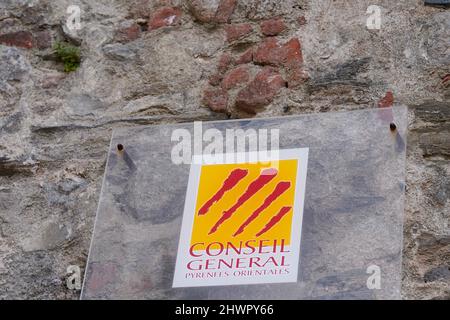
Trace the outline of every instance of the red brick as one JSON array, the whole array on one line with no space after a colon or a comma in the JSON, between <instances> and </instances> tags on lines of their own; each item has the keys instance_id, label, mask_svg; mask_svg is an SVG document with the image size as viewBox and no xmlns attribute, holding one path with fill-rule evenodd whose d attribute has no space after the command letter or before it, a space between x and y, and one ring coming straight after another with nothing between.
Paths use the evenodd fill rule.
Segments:
<instances>
[{"instance_id":1,"label":"red brick","mask_svg":"<svg viewBox=\"0 0 450 320\"><path fill-rule=\"evenodd\" d=\"M296 38L294 38L290 40L284 45L283 44L281 55L282 55L284 59L284 63L287 67L293 64L297 64L301 65L303 62L303 58L302 54L300 41Z\"/></svg>"},{"instance_id":2,"label":"red brick","mask_svg":"<svg viewBox=\"0 0 450 320\"><path fill-rule=\"evenodd\" d=\"M240 84L248 82L249 78L249 74L248 70L246 66L241 66L234 69L227 73L223 79L222 84L222 88L226 90L228 90L237 86Z\"/></svg>"},{"instance_id":3,"label":"red brick","mask_svg":"<svg viewBox=\"0 0 450 320\"><path fill-rule=\"evenodd\" d=\"M225 23L229 22L231 16L234 10L236 4L236 0L221 0L215 15L215 21L221 23Z\"/></svg>"},{"instance_id":4,"label":"red brick","mask_svg":"<svg viewBox=\"0 0 450 320\"><path fill-rule=\"evenodd\" d=\"M228 98L228 94L225 90L221 89L208 89L204 91L203 102L205 105L209 107L212 111L219 112L225 112L227 109Z\"/></svg>"},{"instance_id":5,"label":"red brick","mask_svg":"<svg viewBox=\"0 0 450 320\"><path fill-rule=\"evenodd\" d=\"M290 40L283 45L279 44L276 38L268 38L256 49L253 55L253 61L258 64L266 65L281 66L285 69L287 75L288 85L291 88L295 87L302 83L308 79L307 73L302 70L303 59L300 42L296 37Z\"/></svg>"},{"instance_id":6,"label":"red brick","mask_svg":"<svg viewBox=\"0 0 450 320\"><path fill-rule=\"evenodd\" d=\"M278 42L276 38L267 38L263 43L259 45L253 53L253 61L258 64L269 65L280 65L282 61L282 57L280 55L280 48Z\"/></svg>"},{"instance_id":7,"label":"red brick","mask_svg":"<svg viewBox=\"0 0 450 320\"><path fill-rule=\"evenodd\" d=\"M265 67L262 71L261 70L250 83L238 93L235 103L235 107L250 113L256 113L257 109L271 103L280 89L286 85L286 83L275 67Z\"/></svg>"},{"instance_id":8,"label":"red brick","mask_svg":"<svg viewBox=\"0 0 450 320\"><path fill-rule=\"evenodd\" d=\"M268 38L256 49L253 55L253 59L256 63L266 65L271 65L292 67L293 64L297 64L301 65L303 61L300 42L297 38L293 38L286 43L280 47L276 38Z\"/></svg>"},{"instance_id":9,"label":"red brick","mask_svg":"<svg viewBox=\"0 0 450 320\"><path fill-rule=\"evenodd\" d=\"M272 19L261 22L260 26L261 28L262 33L267 36L274 36L279 34L283 31L284 31L286 27L284 23L283 19L279 18L274 18L276 19Z\"/></svg>"},{"instance_id":10,"label":"red brick","mask_svg":"<svg viewBox=\"0 0 450 320\"><path fill-rule=\"evenodd\" d=\"M287 75L288 87L293 88L305 82L309 77L307 73L302 70L303 59L300 42L297 38L293 38L285 44L282 48L283 64L285 68Z\"/></svg>"},{"instance_id":11,"label":"red brick","mask_svg":"<svg viewBox=\"0 0 450 320\"><path fill-rule=\"evenodd\" d=\"M4 44L8 46L12 46L30 49L33 47L33 43L34 41L33 37L31 33L27 31L18 31L20 32L16 32L4 34L0 35L0 44Z\"/></svg>"},{"instance_id":12,"label":"red brick","mask_svg":"<svg viewBox=\"0 0 450 320\"><path fill-rule=\"evenodd\" d=\"M182 13L180 9L175 7L165 7L159 9L151 15L151 17L149 21L149 30L153 30L166 26L172 26L178 23L180 19Z\"/></svg>"},{"instance_id":13,"label":"red brick","mask_svg":"<svg viewBox=\"0 0 450 320\"><path fill-rule=\"evenodd\" d=\"M253 48L248 48L236 61L236 65L248 63L252 62L253 58Z\"/></svg>"},{"instance_id":14,"label":"red brick","mask_svg":"<svg viewBox=\"0 0 450 320\"><path fill-rule=\"evenodd\" d=\"M237 24L227 25L225 26L226 38L228 42L232 42L241 38L242 38L247 35L253 31L252 25L245 23L241 24Z\"/></svg>"},{"instance_id":15,"label":"red brick","mask_svg":"<svg viewBox=\"0 0 450 320\"><path fill-rule=\"evenodd\" d=\"M392 107L394 102L394 96L392 92L390 91L388 91L385 96L385 97L381 99L378 103L378 107L381 108L385 108Z\"/></svg>"},{"instance_id":16,"label":"red brick","mask_svg":"<svg viewBox=\"0 0 450 320\"><path fill-rule=\"evenodd\" d=\"M393 121L393 114L391 109L386 109L384 108L389 108L393 106L394 100L394 96L392 92L391 91L387 91L385 97L381 99L378 103L378 108L380 108L378 115L379 118L386 123L389 123Z\"/></svg>"},{"instance_id":17,"label":"red brick","mask_svg":"<svg viewBox=\"0 0 450 320\"><path fill-rule=\"evenodd\" d=\"M228 70L229 66L233 63L233 59L230 54L225 53L220 57L218 65L218 72L223 74L224 73Z\"/></svg>"},{"instance_id":18,"label":"red brick","mask_svg":"<svg viewBox=\"0 0 450 320\"><path fill-rule=\"evenodd\" d=\"M139 37L141 33L141 29L139 25L137 23L133 22L129 23L122 26L116 31L115 38L116 41L124 43L129 42L135 40Z\"/></svg>"}]
</instances>

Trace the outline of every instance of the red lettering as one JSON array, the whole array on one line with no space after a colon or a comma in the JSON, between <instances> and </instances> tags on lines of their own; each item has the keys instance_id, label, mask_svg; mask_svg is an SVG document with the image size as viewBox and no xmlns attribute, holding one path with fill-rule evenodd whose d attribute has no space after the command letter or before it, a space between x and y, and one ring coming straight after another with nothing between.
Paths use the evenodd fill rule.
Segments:
<instances>
[{"instance_id":1,"label":"red lettering","mask_svg":"<svg viewBox=\"0 0 450 320\"><path fill-rule=\"evenodd\" d=\"M189 250L191 256L196 257L201 257L202 255L203 254L198 255L194 254L194 247L198 245L204 245L204 243L195 243L197 244L193 244L190 248L190 252Z\"/></svg>"}]
</instances>

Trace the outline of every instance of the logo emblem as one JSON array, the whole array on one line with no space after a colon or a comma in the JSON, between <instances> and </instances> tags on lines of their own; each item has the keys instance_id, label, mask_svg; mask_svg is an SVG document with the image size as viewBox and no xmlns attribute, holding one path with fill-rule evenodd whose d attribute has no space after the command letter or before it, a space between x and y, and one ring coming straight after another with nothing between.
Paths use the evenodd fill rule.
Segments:
<instances>
[{"instance_id":1,"label":"logo emblem","mask_svg":"<svg viewBox=\"0 0 450 320\"><path fill-rule=\"evenodd\" d=\"M192 164L185 206L173 287L182 287L239 284L285 282L297 282L297 275L307 162L308 149L280 150L279 159L272 159L267 163L252 163Z\"/></svg>"}]
</instances>

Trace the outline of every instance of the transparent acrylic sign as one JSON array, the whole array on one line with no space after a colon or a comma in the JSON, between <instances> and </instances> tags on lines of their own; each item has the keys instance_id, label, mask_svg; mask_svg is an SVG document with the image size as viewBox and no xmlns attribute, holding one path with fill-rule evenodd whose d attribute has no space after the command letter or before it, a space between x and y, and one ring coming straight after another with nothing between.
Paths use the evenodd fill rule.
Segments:
<instances>
[{"instance_id":1,"label":"transparent acrylic sign","mask_svg":"<svg viewBox=\"0 0 450 320\"><path fill-rule=\"evenodd\" d=\"M82 299L400 299L407 114L406 107L396 106L392 108L263 119L203 122L200 130L192 123L126 128L114 131L108 158L82 292ZM226 138L229 132L249 133L258 132L258 139L276 132L277 148L256 161L252 157L256 153L249 138L249 150L242 150ZM184 137L193 139L186 154L191 163L184 163L175 157L183 148L173 138L175 132L185 132ZM198 154L208 149L212 131L217 139L223 137L224 152L211 154L208 162ZM196 138L203 139L203 144L194 143Z\"/></svg>"}]
</instances>

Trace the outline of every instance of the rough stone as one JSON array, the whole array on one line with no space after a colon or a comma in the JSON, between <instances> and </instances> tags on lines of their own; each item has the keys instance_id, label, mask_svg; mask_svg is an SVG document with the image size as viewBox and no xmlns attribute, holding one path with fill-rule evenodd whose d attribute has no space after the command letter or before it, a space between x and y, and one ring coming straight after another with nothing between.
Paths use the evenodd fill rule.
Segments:
<instances>
[{"instance_id":1,"label":"rough stone","mask_svg":"<svg viewBox=\"0 0 450 320\"><path fill-rule=\"evenodd\" d=\"M276 38L268 38L261 44L256 48L253 54L253 59L255 63L266 65L278 65L282 64L283 60L282 54L280 56L281 49Z\"/></svg>"},{"instance_id":2,"label":"rough stone","mask_svg":"<svg viewBox=\"0 0 450 320\"><path fill-rule=\"evenodd\" d=\"M242 24L238 24L226 25L225 28L226 35L226 39L228 42L232 42L242 38L246 36L251 33L253 29L251 25L246 23Z\"/></svg>"},{"instance_id":3,"label":"rough stone","mask_svg":"<svg viewBox=\"0 0 450 320\"><path fill-rule=\"evenodd\" d=\"M129 4L128 16L126 16L130 18L137 19L148 20L149 17L151 12L151 1L154 1L152 0L131 0L126 2Z\"/></svg>"},{"instance_id":4,"label":"rough stone","mask_svg":"<svg viewBox=\"0 0 450 320\"><path fill-rule=\"evenodd\" d=\"M103 47L103 50L106 56L114 60L127 61L134 59L136 55L136 53L131 49L127 46L119 43L115 44L110 44Z\"/></svg>"},{"instance_id":5,"label":"rough stone","mask_svg":"<svg viewBox=\"0 0 450 320\"><path fill-rule=\"evenodd\" d=\"M141 33L141 28L135 21L131 20L127 20L127 21L122 22L119 27L116 31L115 37L115 41L124 43L132 41L138 39Z\"/></svg>"},{"instance_id":6,"label":"rough stone","mask_svg":"<svg viewBox=\"0 0 450 320\"><path fill-rule=\"evenodd\" d=\"M424 132L420 134L419 139L419 144L423 151L423 157L439 156L446 157L450 157L450 129L448 130L442 130L438 132Z\"/></svg>"},{"instance_id":7,"label":"rough stone","mask_svg":"<svg viewBox=\"0 0 450 320\"><path fill-rule=\"evenodd\" d=\"M17 32L16 32L5 34L0 35L0 44L4 44L5 45L19 47L28 49L32 49L34 41L33 37L31 33L27 31L19 31Z\"/></svg>"},{"instance_id":8,"label":"rough stone","mask_svg":"<svg viewBox=\"0 0 450 320\"><path fill-rule=\"evenodd\" d=\"M220 23L226 23L230 21L230 18L233 12L236 5L237 0L220 0L219 5L215 14L215 21L219 22Z\"/></svg>"},{"instance_id":9,"label":"rough stone","mask_svg":"<svg viewBox=\"0 0 450 320\"><path fill-rule=\"evenodd\" d=\"M378 103L378 107L381 108L385 108L392 107L394 103L394 96L392 92L390 91L388 91L385 96L385 97L381 99Z\"/></svg>"},{"instance_id":10,"label":"rough stone","mask_svg":"<svg viewBox=\"0 0 450 320\"><path fill-rule=\"evenodd\" d=\"M241 84L246 83L249 79L249 75L248 68L244 66L241 66L234 69L233 69L226 74L222 81L222 88L226 90L232 89L233 88Z\"/></svg>"},{"instance_id":11,"label":"rough stone","mask_svg":"<svg viewBox=\"0 0 450 320\"><path fill-rule=\"evenodd\" d=\"M213 111L218 112L225 112L227 109L228 98L228 94L225 90L221 89L207 89L204 93L203 99L203 103L207 106Z\"/></svg>"},{"instance_id":12,"label":"rough stone","mask_svg":"<svg viewBox=\"0 0 450 320\"><path fill-rule=\"evenodd\" d=\"M284 31L286 27L284 23L283 19L279 18L275 19L272 19L264 21L260 23L260 27L263 34L267 36L275 36L279 34Z\"/></svg>"},{"instance_id":13,"label":"rough stone","mask_svg":"<svg viewBox=\"0 0 450 320\"><path fill-rule=\"evenodd\" d=\"M252 62L253 58L253 48L249 48L243 53L241 55L236 61L235 63L238 65L240 64L244 64Z\"/></svg>"},{"instance_id":14,"label":"rough stone","mask_svg":"<svg viewBox=\"0 0 450 320\"><path fill-rule=\"evenodd\" d=\"M280 89L286 85L286 83L276 68L270 67L266 67L261 71L260 71L250 83L238 93L235 103L236 107L249 113L256 113L258 108L268 105L273 99Z\"/></svg>"},{"instance_id":15,"label":"rough stone","mask_svg":"<svg viewBox=\"0 0 450 320\"><path fill-rule=\"evenodd\" d=\"M142 0L80 1L82 29L73 34L65 30L67 0L16 1L0 1L0 35L22 31L32 33L33 49L0 45L0 299L78 299L79 293L64 286L68 264L85 267L111 133L114 128L204 120L224 120L228 118L249 117L235 105L241 92L240 101L259 117L265 117L374 108L389 90L395 94L395 103L409 106L408 144L406 157L407 179L404 230L402 292L405 299L450 299L450 288L445 267L449 265L450 160L448 139L450 128L449 10L425 6L419 1L384 1L381 31L365 29L367 1L247 0ZM60 74L61 66L47 50L41 50L37 33L47 30L55 40L71 39L75 43L81 43L82 64L76 72ZM260 101L248 92L255 77L268 64L289 84L270 98ZM278 40L274 50L279 53L289 40L298 39L304 63L300 63L300 54L293 54L291 66L275 55L264 53L266 60L253 56L266 39ZM144 33L152 16L163 7L177 7L184 12L175 26ZM249 68L250 82L226 91L219 84L232 69L244 65ZM225 24L251 24L255 30L246 37L231 43L225 42ZM281 18L287 26L279 36L265 37L260 31L260 22ZM143 32L137 39L132 31L123 43L114 37L124 21L137 24ZM67 169L84 180L86 185L73 189L67 184ZM220 112L213 112L204 102L205 90L218 90L208 98ZM228 63L219 69L221 55L228 55ZM34 240L42 250L27 251ZM215 75L214 87L207 82ZM111 271L114 267L103 269L99 273ZM103 48L113 44L111 52ZM167 215L158 216L160 223Z\"/></svg>"},{"instance_id":16,"label":"rough stone","mask_svg":"<svg viewBox=\"0 0 450 320\"><path fill-rule=\"evenodd\" d=\"M215 17L220 1L221 0L188 0L187 3L189 10L196 20L202 23L209 23L215 21Z\"/></svg>"},{"instance_id":17,"label":"rough stone","mask_svg":"<svg viewBox=\"0 0 450 320\"><path fill-rule=\"evenodd\" d=\"M180 20L182 12L179 8L175 7L165 7L159 9L151 15L149 22L149 30L154 30L162 27L169 26L173 26L177 24Z\"/></svg>"},{"instance_id":18,"label":"rough stone","mask_svg":"<svg viewBox=\"0 0 450 320\"><path fill-rule=\"evenodd\" d=\"M66 76L66 74L62 73L48 73L50 74L46 74L42 80L41 83L42 88L47 89L57 87L63 80Z\"/></svg>"},{"instance_id":19,"label":"rough stone","mask_svg":"<svg viewBox=\"0 0 450 320\"><path fill-rule=\"evenodd\" d=\"M8 81L19 81L23 80L26 75L31 71L31 67L29 63L22 53L18 49L11 47L12 48L0 46L0 90L7 90L9 87Z\"/></svg>"},{"instance_id":20,"label":"rough stone","mask_svg":"<svg viewBox=\"0 0 450 320\"><path fill-rule=\"evenodd\" d=\"M218 66L218 72L222 74L225 73L232 64L233 62L233 57L229 54L225 53L224 55L223 53L219 59Z\"/></svg>"},{"instance_id":21,"label":"rough stone","mask_svg":"<svg viewBox=\"0 0 450 320\"><path fill-rule=\"evenodd\" d=\"M35 33L34 34L34 40L38 49L46 49L52 47L52 37L50 31L46 30L42 30L44 31L39 31Z\"/></svg>"},{"instance_id":22,"label":"rough stone","mask_svg":"<svg viewBox=\"0 0 450 320\"><path fill-rule=\"evenodd\" d=\"M260 45L256 49L253 55L253 59L256 63L264 65L270 65L291 67L295 64L300 65L303 61L301 46L299 40L296 38L291 39L283 45L279 45L277 38L268 38Z\"/></svg>"},{"instance_id":23,"label":"rough stone","mask_svg":"<svg viewBox=\"0 0 450 320\"><path fill-rule=\"evenodd\" d=\"M287 80L290 88L294 88L306 81L309 77L308 74L301 69L303 62L303 57L300 42L297 38L290 39L290 40L281 46L276 38L267 38L262 44L258 46L253 55L253 61L259 64L266 65L281 66L285 68L287 73Z\"/></svg>"},{"instance_id":24,"label":"rough stone","mask_svg":"<svg viewBox=\"0 0 450 320\"><path fill-rule=\"evenodd\" d=\"M208 80L209 84L211 84L213 86L218 86L222 80L223 79L223 75L218 73L214 73L216 74L211 75Z\"/></svg>"},{"instance_id":25,"label":"rough stone","mask_svg":"<svg viewBox=\"0 0 450 320\"><path fill-rule=\"evenodd\" d=\"M236 0L188 0L187 3L189 10L196 20L202 23L228 23L236 5Z\"/></svg>"},{"instance_id":26,"label":"rough stone","mask_svg":"<svg viewBox=\"0 0 450 320\"><path fill-rule=\"evenodd\" d=\"M306 16L300 16L297 20L298 24L301 26L302 26L306 25L307 21L305 17Z\"/></svg>"}]
</instances>

